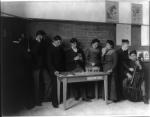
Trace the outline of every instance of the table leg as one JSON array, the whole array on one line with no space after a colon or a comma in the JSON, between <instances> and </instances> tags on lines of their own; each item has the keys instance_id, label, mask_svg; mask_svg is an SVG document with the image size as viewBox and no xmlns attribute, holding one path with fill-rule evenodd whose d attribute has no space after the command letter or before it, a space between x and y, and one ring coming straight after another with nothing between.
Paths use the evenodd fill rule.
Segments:
<instances>
[{"instance_id":1,"label":"table leg","mask_svg":"<svg viewBox=\"0 0 150 117\"><path fill-rule=\"evenodd\" d=\"M105 100L106 104L108 104L108 76L104 76L104 88Z\"/></svg>"},{"instance_id":2,"label":"table leg","mask_svg":"<svg viewBox=\"0 0 150 117\"><path fill-rule=\"evenodd\" d=\"M98 84L99 83L95 82L95 98L98 99Z\"/></svg>"},{"instance_id":3,"label":"table leg","mask_svg":"<svg viewBox=\"0 0 150 117\"><path fill-rule=\"evenodd\" d=\"M64 110L66 110L66 106L67 94L67 79L65 77L63 80L63 102Z\"/></svg>"},{"instance_id":4,"label":"table leg","mask_svg":"<svg viewBox=\"0 0 150 117\"><path fill-rule=\"evenodd\" d=\"M60 83L61 83L59 79L57 77L57 94L58 100L58 104L60 104Z\"/></svg>"}]
</instances>

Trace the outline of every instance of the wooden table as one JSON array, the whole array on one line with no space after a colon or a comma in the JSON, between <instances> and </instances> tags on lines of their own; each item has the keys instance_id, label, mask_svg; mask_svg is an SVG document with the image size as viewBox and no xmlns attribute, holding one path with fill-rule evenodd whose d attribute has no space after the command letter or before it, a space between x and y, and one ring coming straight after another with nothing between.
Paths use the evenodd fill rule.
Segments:
<instances>
[{"instance_id":1,"label":"wooden table","mask_svg":"<svg viewBox=\"0 0 150 117\"><path fill-rule=\"evenodd\" d=\"M108 73L101 72L95 73L86 72L82 72L80 73L68 74L66 75L65 73L61 73L61 74L57 76L57 88L58 102L60 105L60 85L62 81L63 87L63 107L66 111L67 108L66 106L67 96L67 85L68 83L83 82L90 82L103 80L104 82L104 89L105 101L107 105L108 103ZM95 82L95 96L98 100L98 84L99 83Z\"/></svg>"}]
</instances>

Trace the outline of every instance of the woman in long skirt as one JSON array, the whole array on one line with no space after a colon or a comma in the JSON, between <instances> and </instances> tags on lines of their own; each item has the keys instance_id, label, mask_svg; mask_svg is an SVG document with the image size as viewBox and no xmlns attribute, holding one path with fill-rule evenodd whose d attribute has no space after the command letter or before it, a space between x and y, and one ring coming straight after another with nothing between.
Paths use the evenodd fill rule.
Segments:
<instances>
[{"instance_id":1,"label":"woman in long skirt","mask_svg":"<svg viewBox=\"0 0 150 117\"><path fill-rule=\"evenodd\" d=\"M110 100L113 101L117 101L116 86L116 69L117 61L117 57L116 53L114 49L114 42L111 40L107 40L105 48L102 49L102 55L103 67L103 71L109 73L108 78L108 90L109 88L108 95Z\"/></svg>"}]
</instances>

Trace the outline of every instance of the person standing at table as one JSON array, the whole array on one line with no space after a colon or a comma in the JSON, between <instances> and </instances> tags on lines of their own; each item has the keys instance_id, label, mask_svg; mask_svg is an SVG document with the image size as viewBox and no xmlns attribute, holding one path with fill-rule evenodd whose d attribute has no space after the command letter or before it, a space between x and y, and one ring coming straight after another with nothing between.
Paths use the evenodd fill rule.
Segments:
<instances>
[{"instance_id":1,"label":"person standing at table","mask_svg":"<svg viewBox=\"0 0 150 117\"><path fill-rule=\"evenodd\" d=\"M116 84L116 71L117 61L117 57L116 53L114 49L114 42L111 40L107 40L106 45L102 50L102 57L103 71L109 73L108 78L108 90L109 88L108 92L109 90L108 95L108 97L110 100L116 102L114 101L118 101L117 100Z\"/></svg>"},{"instance_id":2,"label":"person standing at table","mask_svg":"<svg viewBox=\"0 0 150 117\"><path fill-rule=\"evenodd\" d=\"M91 43L91 47L86 50L86 62L87 64L85 65L90 66L96 66L100 68L101 68L101 54L100 41L97 39L93 39Z\"/></svg>"},{"instance_id":3,"label":"person standing at table","mask_svg":"<svg viewBox=\"0 0 150 117\"><path fill-rule=\"evenodd\" d=\"M83 50L79 47L78 43L79 44L76 38L72 38L70 41L71 46L66 52L66 71L71 72L84 72L85 70L85 56ZM86 97L86 90L85 92L86 87L87 86L82 83L78 83L76 84L72 84L70 89L73 94L75 98L76 99L78 100L81 96L83 100L88 101L90 100Z\"/></svg>"},{"instance_id":4,"label":"person standing at table","mask_svg":"<svg viewBox=\"0 0 150 117\"><path fill-rule=\"evenodd\" d=\"M52 92L51 96L52 102L53 107L58 108L57 90L57 79L56 75L65 70L65 63L64 65L65 57L64 59L65 55L63 54L65 54L63 49L61 45L62 41L61 37L59 36L55 36L52 40L52 42L49 46L48 44L47 57L47 63L50 76L50 77L52 81Z\"/></svg>"},{"instance_id":5,"label":"person standing at table","mask_svg":"<svg viewBox=\"0 0 150 117\"><path fill-rule=\"evenodd\" d=\"M120 49L117 50L118 61L117 66L118 77L117 82L117 87L118 99L120 100L124 99L123 92L123 81L125 77L126 79L126 76L125 71L128 70L129 59L129 55L128 52L129 54L128 50L129 46L129 41L125 39L122 40L122 45Z\"/></svg>"},{"instance_id":6,"label":"person standing at table","mask_svg":"<svg viewBox=\"0 0 150 117\"><path fill-rule=\"evenodd\" d=\"M100 41L97 39L93 39L91 42L91 44L90 49L89 47L86 51L86 65L87 69L89 66L90 68L94 67L98 67L100 72L101 69L102 71L101 58L101 52ZM90 98L94 98L94 89L95 91L94 87L94 83L93 82L89 82L91 83L88 83L88 97Z\"/></svg>"},{"instance_id":7,"label":"person standing at table","mask_svg":"<svg viewBox=\"0 0 150 117\"><path fill-rule=\"evenodd\" d=\"M71 47L66 51L66 69L67 71L80 72L85 71L85 57L84 53L80 47L79 48L78 40L76 38L72 38L70 41L70 43Z\"/></svg>"}]
</instances>

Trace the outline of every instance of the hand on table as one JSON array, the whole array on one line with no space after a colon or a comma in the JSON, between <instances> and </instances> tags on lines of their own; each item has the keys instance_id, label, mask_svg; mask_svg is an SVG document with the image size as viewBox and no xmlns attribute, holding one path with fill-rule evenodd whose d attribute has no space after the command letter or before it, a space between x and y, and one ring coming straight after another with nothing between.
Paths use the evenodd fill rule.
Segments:
<instances>
[{"instance_id":1,"label":"hand on table","mask_svg":"<svg viewBox=\"0 0 150 117\"><path fill-rule=\"evenodd\" d=\"M54 73L57 77L59 75L59 71L55 71Z\"/></svg>"}]
</instances>

